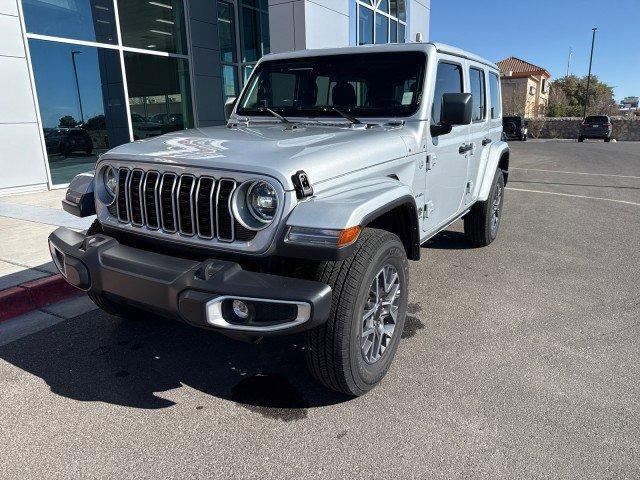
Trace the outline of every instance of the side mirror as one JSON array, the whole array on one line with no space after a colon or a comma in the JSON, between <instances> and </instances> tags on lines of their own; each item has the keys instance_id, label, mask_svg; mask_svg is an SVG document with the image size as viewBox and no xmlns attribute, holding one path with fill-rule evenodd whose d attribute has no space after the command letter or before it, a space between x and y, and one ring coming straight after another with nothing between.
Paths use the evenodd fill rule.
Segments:
<instances>
[{"instance_id":1,"label":"side mirror","mask_svg":"<svg viewBox=\"0 0 640 480\"><path fill-rule=\"evenodd\" d=\"M224 108L225 118L228 121L234 109L237 98L235 97L229 97L225 102Z\"/></svg>"},{"instance_id":2,"label":"side mirror","mask_svg":"<svg viewBox=\"0 0 640 480\"><path fill-rule=\"evenodd\" d=\"M469 93L446 93L442 95L441 124L431 126L431 133L433 137L450 133L453 126L470 124L472 116L472 95Z\"/></svg>"}]
</instances>

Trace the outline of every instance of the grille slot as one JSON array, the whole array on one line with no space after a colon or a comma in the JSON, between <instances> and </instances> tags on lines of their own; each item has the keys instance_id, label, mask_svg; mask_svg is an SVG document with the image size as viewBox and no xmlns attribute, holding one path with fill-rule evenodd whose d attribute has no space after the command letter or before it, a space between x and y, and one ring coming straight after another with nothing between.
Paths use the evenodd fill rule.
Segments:
<instances>
[{"instance_id":1,"label":"grille slot","mask_svg":"<svg viewBox=\"0 0 640 480\"><path fill-rule=\"evenodd\" d=\"M231 197L236 187L236 183L234 180L226 179L220 179L217 194L217 225L216 223L218 238L222 241L226 241L230 242L234 240L234 222L229 203Z\"/></svg>"},{"instance_id":2,"label":"grille slot","mask_svg":"<svg viewBox=\"0 0 640 480\"><path fill-rule=\"evenodd\" d=\"M135 227L147 228L173 234L178 233L185 236L228 242L239 241L251 241L258 233L244 227L234 220L230 202L238 183L231 179L216 179L210 176L197 176L190 174L179 174L171 172L145 171L139 168L131 169L122 166L118 171L118 190L113 207L109 210L120 222L129 224Z\"/></svg>"},{"instance_id":3,"label":"grille slot","mask_svg":"<svg viewBox=\"0 0 640 480\"><path fill-rule=\"evenodd\" d=\"M199 180L196 192L196 209L197 231L199 236L205 238L213 238L214 234L214 223L213 210L215 187L215 182L214 178L202 176Z\"/></svg>"},{"instance_id":4,"label":"grille slot","mask_svg":"<svg viewBox=\"0 0 640 480\"><path fill-rule=\"evenodd\" d=\"M160 200L161 217L162 227L166 232L173 232L177 231L176 224L176 216L175 193L174 195L177 179L177 175L172 173L164 173L162 177L159 196Z\"/></svg>"},{"instance_id":5,"label":"grille slot","mask_svg":"<svg viewBox=\"0 0 640 480\"><path fill-rule=\"evenodd\" d=\"M159 172L151 171L146 174L143 186L144 212L146 223L149 228L156 229L160 228L158 189L160 177Z\"/></svg>"},{"instance_id":6,"label":"grille slot","mask_svg":"<svg viewBox=\"0 0 640 480\"><path fill-rule=\"evenodd\" d=\"M190 236L195 234L195 223L193 195L196 181L194 176L190 175L181 175L178 185L177 196L178 223L180 232Z\"/></svg>"},{"instance_id":7,"label":"grille slot","mask_svg":"<svg viewBox=\"0 0 640 480\"><path fill-rule=\"evenodd\" d=\"M129 221L128 205L126 188L128 180L129 172L128 168L120 168L118 171L118 188L116 204L117 212L117 216L120 222L128 223Z\"/></svg>"},{"instance_id":8,"label":"grille slot","mask_svg":"<svg viewBox=\"0 0 640 480\"><path fill-rule=\"evenodd\" d=\"M142 184L144 173L142 170L136 169L130 173L128 185L129 205L130 215L132 225L140 226L144 225L143 206Z\"/></svg>"}]
</instances>

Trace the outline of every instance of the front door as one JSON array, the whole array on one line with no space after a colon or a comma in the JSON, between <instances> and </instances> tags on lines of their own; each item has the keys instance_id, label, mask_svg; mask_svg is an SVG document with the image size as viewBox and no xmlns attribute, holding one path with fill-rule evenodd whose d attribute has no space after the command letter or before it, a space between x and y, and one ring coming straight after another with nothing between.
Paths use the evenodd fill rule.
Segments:
<instances>
[{"instance_id":1,"label":"front door","mask_svg":"<svg viewBox=\"0 0 640 480\"><path fill-rule=\"evenodd\" d=\"M450 133L429 139L428 148L428 155L426 179L426 202L423 226L425 231L434 230L452 220L461 209L462 205L467 175L468 152L464 148L468 143L469 125L461 125L453 127ZM437 68L431 114L430 124L439 124L441 116L442 97L444 93L464 93L464 64L462 59L441 54Z\"/></svg>"}]
</instances>

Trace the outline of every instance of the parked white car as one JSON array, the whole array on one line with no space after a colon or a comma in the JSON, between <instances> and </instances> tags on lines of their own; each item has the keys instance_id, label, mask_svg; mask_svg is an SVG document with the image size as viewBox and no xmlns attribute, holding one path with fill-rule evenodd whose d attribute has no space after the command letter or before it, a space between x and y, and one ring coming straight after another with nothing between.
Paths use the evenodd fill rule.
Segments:
<instances>
[{"instance_id":1,"label":"parked white car","mask_svg":"<svg viewBox=\"0 0 640 480\"><path fill-rule=\"evenodd\" d=\"M423 243L460 217L471 245L489 245L499 232L510 153L502 137L499 70L492 62L452 47L431 42L306 51L269 55L260 60L239 97L227 103L228 125L176 132L115 148L100 157L94 175L79 176L70 186L64 204L66 210L81 216L97 213L97 220L86 235L62 228L50 235L52 257L67 280L85 291L105 311L125 317L140 316L149 311L247 340L305 331L307 360L311 374L327 387L352 395L362 395L381 381L395 356L405 322L409 287L408 260L419 260Z\"/></svg>"}]
</instances>

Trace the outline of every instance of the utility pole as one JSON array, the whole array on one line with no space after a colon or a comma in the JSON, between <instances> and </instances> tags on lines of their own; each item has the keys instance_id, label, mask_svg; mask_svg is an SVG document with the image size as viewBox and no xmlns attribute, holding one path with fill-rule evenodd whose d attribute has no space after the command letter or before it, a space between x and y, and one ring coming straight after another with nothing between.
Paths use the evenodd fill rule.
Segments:
<instances>
[{"instance_id":1,"label":"utility pole","mask_svg":"<svg viewBox=\"0 0 640 480\"><path fill-rule=\"evenodd\" d=\"M570 46L568 59L567 66L566 76L567 78L570 74L570 66L572 58L573 52L572 47L571 48Z\"/></svg>"},{"instance_id":2,"label":"utility pole","mask_svg":"<svg viewBox=\"0 0 640 480\"><path fill-rule=\"evenodd\" d=\"M79 88L79 84L75 56L83 52L75 50L71 52L75 81L78 99L81 119L81 123L84 124L84 120L82 104L80 92Z\"/></svg>"},{"instance_id":3,"label":"utility pole","mask_svg":"<svg viewBox=\"0 0 640 480\"><path fill-rule=\"evenodd\" d=\"M597 27L591 29L593 30L592 39L591 50L588 75L586 92L584 105L583 116L583 121L585 117L586 119L586 114L588 105L589 97L590 81L592 68L592 64L594 48L595 38Z\"/></svg>"}]
</instances>

